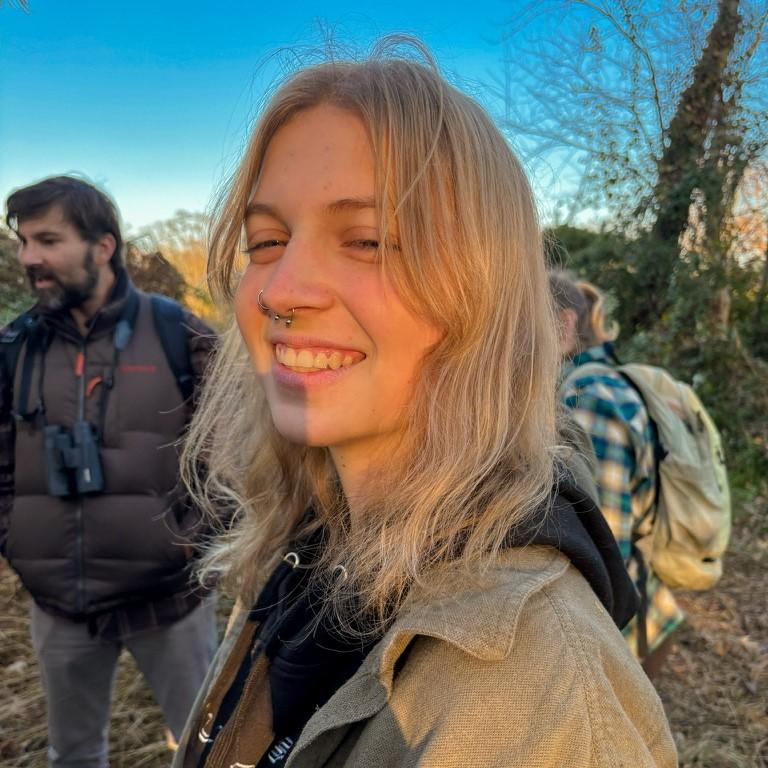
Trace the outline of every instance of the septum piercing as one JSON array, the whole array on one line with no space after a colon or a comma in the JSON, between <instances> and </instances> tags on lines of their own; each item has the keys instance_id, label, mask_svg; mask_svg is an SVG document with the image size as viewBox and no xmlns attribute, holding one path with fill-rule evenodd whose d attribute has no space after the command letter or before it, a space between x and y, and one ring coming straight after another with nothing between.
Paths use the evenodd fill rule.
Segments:
<instances>
[{"instance_id":1,"label":"septum piercing","mask_svg":"<svg viewBox=\"0 0 768 768\"><path fill-rule=\"evenodd\" d=\"M295 308L289 309L290 315L281 315L262 301L263 289L259 291L257 299L259 307L263 312L275 322L283 321L287 328L292 324L295 313Z\"/></svg>"}]
</instances>

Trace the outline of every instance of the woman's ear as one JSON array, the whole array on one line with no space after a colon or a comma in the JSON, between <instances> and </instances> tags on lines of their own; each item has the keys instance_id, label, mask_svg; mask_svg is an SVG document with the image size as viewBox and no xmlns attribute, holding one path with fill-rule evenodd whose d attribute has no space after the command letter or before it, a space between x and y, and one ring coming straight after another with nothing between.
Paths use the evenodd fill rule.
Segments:
<instances>
[{"instance_id":1,"label":"woman's ear","mask_svg":"<svg viewBox=\"0 0 768 768\"><path fill-rule=\"evenodd\" d=\"M578 336L577 332L578 316L577 312L573 309L569 308L564 308L558 311L559 325L559 339L561 356L565 356L573 353L577 349Z\"/></svg>"}]
</instances>

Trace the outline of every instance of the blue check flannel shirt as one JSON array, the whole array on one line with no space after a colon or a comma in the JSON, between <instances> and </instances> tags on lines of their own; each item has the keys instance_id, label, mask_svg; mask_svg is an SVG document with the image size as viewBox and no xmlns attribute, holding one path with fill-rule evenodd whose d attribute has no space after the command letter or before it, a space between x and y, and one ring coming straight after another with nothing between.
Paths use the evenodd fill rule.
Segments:
<instances>
[{"instance_id":1,"label":"blue check flannel shirt","mask_svg":"<svg viewBox=\"0 0 768 768\"><path fill-rule=\"evenodd\" d=\"M564 368L560 396L576 421L590 437L597 460L596 477L602 512L615 537L636 585L639 581L634 561L630 560L633 529L653 505L656 491L656 474L653 428L640 396L619 372L612 370L614 360L609 344L588 348L575 356ZM648 603L646 626L649 653L657 648L685 619L668 587L651 571L646 580ZM630 647L638 657L637 620L632 620L623 632ZM603 373L585 369L580 376L579 367L587 363L599 363L606 367ZM643 449L636 452L635 445L642 445Z\"/></svg>"}]
</instances>

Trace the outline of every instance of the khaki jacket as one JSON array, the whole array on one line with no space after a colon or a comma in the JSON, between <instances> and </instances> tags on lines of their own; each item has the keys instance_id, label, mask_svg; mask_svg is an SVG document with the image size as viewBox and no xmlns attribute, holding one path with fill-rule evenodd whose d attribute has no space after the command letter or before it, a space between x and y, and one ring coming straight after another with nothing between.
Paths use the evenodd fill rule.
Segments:
<instances>
[{"instance_id":1,"label":"khaki jacket","mask_svg":"<svg viewBox=\"0 0 768 768\"><path fill-rule=\"evenodd\" d=\"M677 765L675 748L659 697L636 661L631 656L619 632L583 577L561 553L543 546L508 551L483 586L457 586L447 598L420 601L414 594L390 629L370 653L354 676L311 718L286 763L286 768L466 768L470 766L502 768L617 768L672 767ZM206 718L206 703L216 695L216 678L244 652L235 642L247 616L244 611L234 619L192 713L172 766L182 768L190 739L196 742ZM242 754L234 764L253 765L259 756Z\"/></svg>"}]
</instances>

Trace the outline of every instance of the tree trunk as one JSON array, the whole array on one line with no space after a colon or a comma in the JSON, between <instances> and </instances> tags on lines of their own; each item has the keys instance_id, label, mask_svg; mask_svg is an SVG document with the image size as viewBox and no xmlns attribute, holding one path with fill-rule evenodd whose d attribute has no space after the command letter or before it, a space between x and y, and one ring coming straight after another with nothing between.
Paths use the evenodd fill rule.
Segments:
<instances>
[{"instance_id":1,"label":"tree trunk","mask_svg":"<svg viewBox=\"0 0 768 768\"><path fill-rule=\"evenodd\" d=\"M750 336L752 341L753 353L758 356L768 359L768 324L763 317L766 300L766 295L768 295L768 240L765 249L763 271L761 282L757 294L753 319L753 325Z\"/></svg>"},{"instance_id":2,"label":"tree trunk","mask_svg":"<svg viewBox=\"0 0 768 768\"><path fill-rule=\"evenodd\" d=\"M742 24L738 0L720 0L716 17L701 55L694 68L691 84L683 91L666 134L664 152L658 163L658 175L652 198L655 206L655 222L645 248L639 253L640 289L643 295L632 321L636 327L649 327L662 315L670 303L668 290L680 256L679 240L689 225L690 206L693 194L702 181L702 166L713 143L731 133L727 122L732 106L724 101L724 90L728 76L728 64ZM717 165L718 158L710 158Z\"/></svg>"},{"instance_id":3,"label":"tree trunk","mask_svg":"<svg viewBox=\"0 0 768 768\"><path fill-rule=\"evenodd\" d=\"M721 111L723 107L723 92L728 64L742 21L739 11L739 0L720 0L717 15L700 58L694 68L692 81L683 93L667 132L666 147L658 166L658 178L653 195L658 209L653 231L655 238L676 243L688 225L691 196L696 186L697 168L705 154L706 144L715 120L728 118Z\"/></svg>"}]
</instances>

